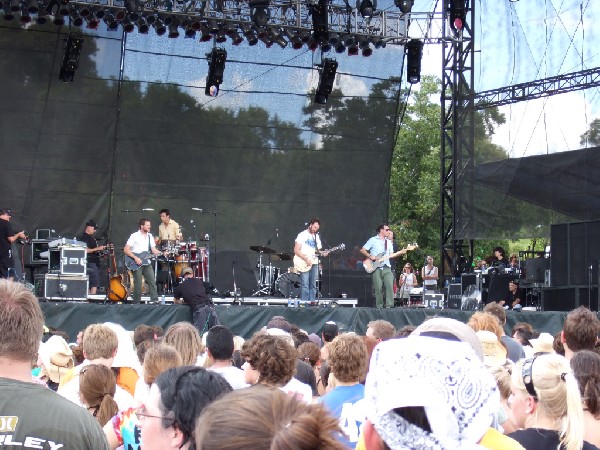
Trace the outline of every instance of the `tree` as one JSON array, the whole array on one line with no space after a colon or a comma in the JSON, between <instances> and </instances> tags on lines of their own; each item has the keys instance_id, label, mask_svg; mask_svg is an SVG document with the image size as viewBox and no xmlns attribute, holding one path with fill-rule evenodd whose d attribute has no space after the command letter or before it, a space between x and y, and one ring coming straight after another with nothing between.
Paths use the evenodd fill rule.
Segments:
<instances>
[{"instance_id":1,"label":"tree","mask_svg":"<svg viewBox=\"0 0 600 450\"><path fill-rule=\"evenodd\" d=\"M589 128L586 132L581 135L580 140L580 144L583 146L600 146L600 118L596 118L590 123Z\"/></svg>"}]
</instances>

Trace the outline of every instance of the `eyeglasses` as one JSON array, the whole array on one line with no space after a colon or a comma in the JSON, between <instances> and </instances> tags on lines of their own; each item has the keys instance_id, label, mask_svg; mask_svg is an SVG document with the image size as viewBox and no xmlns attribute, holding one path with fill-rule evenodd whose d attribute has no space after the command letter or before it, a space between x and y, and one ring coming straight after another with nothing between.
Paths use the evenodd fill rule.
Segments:
<instances>
[{"instance_id":1,"label":"eyeglasses","mask_svg":"<svg viewBox=\"0 0 600 450\"><path fill-rule=\"evenodd\" d=\"M522 379L524 384L527 391L537 402L538 398L534 387L532 375L532 367L536 357L528 359L524 361L522 369Z\"/></svg>"},{"instance_id":2,"label":"eyeglasses","mask_svg":"<svg viewBox=\"0 0 600 450\"><path fill-rule=\"evenodd\" d=\"M147 414L145 405L143 405L135 409L136 416L137 416L140 421L141 421L147 418L155 418L164 419L172 421L174 421L174 419L167 417L163 416L159 416Z\"/></svg>"},{"instance_id":3,"label":"eyeglasses","mask_svg":"<svg viewBox=\"0 0 600 450\"><path fill-rule=\"evenodd\" d=\"M411 266L409 265L404 266L405 270L407 268L411 268Z\"/></svg>"}]
</instances>

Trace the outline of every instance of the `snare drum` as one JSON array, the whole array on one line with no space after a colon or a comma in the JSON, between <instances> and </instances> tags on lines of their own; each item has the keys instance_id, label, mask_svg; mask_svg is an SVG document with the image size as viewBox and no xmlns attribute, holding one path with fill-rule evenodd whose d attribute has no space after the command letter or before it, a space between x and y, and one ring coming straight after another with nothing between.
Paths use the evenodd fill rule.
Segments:
<instances>
[{"instance_id":1,"label":"snare drum","mask_svg":"<svg viewBox=\"0 0 600 450\"><path fill-rule=\"evenodd\" d=\"M275 289L275 284L277 279L279 275L279 268L272 266L261 266L260 269L260 280L261 286L269 286Z\"/></svg>"}]
</instances>

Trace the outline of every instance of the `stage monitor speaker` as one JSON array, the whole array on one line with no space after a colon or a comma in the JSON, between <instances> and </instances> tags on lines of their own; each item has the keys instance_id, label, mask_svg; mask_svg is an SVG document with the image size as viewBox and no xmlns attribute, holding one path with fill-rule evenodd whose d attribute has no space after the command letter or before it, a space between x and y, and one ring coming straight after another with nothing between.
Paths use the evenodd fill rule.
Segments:
<instances>
[{"instance_id":1,"label":"stage monitor speaker","mask_svg":"<svg viewBox=\"0 0 600 450\"><path fill-rule=\"evenodd\" d=\"M598 291L598 287L592 287L589 289L586 287L579 287L578 290L578 302L577 306L583 306L587 307L592 311L598 311L599 302ZM590 298L590 300L587 299Z\"/></svg>"},{"instance_id":2,"label":"stage monitor speaker","mask_svg":"<svg viewBox=\"0 0 600 450\"><path fill-rule=\"evenodd\" d=\"M477 275L475 274L462 274L461 277L461 294L463 294L468 287L472 285L476 285L477 283Z\"/></svg>"},{"instance_id":3,"label":"stage monitor speaker","mask_svg":"<svg viewBox=\"0 0 600 450\"><path fill-rule=\"evenodd\" d=\"M562 288L546 288L542 289L542 309L545 311L570 311L574 309L578 303L578 288L573 288L564 287Z\"/></svg>"},{"instance_id":4,"label":"stage monitor speaker","mask_svg":"<svg viewBox=\"0 0 600 450\"><path fill-rule=\"evenodd\" d=\"M545 283L545 278L546 270L550 269L551 261L550 263L550 258L527 258L525 265L526 281L530 283L537 283L541 284Z\"/></svg>"},{"instance_id":5,"label":"stage monitor speaker","mask_svg":"<svg viewBox=\"0 0 600 450\"><path fill-rule=\"evenodd\" d=\"M568 242L569 238L569 224L553 224L551 227L551 251L552 255L551 262L552 286L564 286L569 284L569 246Z\"/></svg>"}]
</instances>

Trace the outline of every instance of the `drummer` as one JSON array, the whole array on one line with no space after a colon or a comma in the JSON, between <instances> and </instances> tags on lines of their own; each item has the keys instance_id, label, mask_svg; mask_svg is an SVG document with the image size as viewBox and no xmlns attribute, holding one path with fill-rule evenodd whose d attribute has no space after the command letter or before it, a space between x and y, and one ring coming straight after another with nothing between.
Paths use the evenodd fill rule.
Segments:
<instances>
[{"instance_id":1,"label":"drummer","mask_svg":"<svg viewBox=\"0 0 600 450\"><path fill-rule=\"evenodd\" d=\"M183 238L179 224L170 217L170 213L168 209L161 209L159 213L161 222L159 226L159 231L157 240L155 244L162 244L163 250L166 245L174 243L183 239Z\"/></svg>"}]
</instances>

